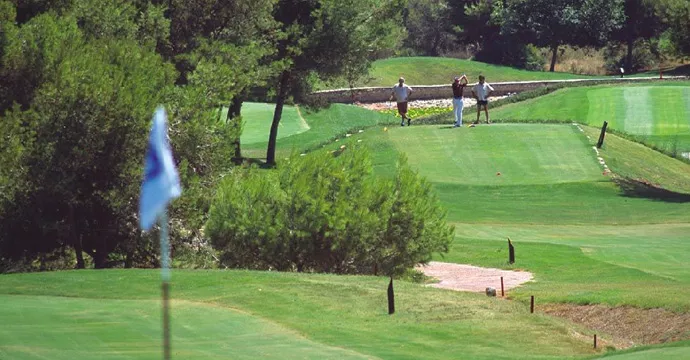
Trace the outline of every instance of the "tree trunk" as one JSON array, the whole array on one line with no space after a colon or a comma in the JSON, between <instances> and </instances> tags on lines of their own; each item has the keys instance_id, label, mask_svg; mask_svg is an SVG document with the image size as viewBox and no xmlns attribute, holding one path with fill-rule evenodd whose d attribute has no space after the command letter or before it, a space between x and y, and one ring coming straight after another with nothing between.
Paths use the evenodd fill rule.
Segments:
<instances>
[{"instance_id":1,"label":"tree trunk","mask_svg":"<svg viewBox=\"0 0 690 360\"><path fill-rule=\"evenodd\" d=\"M268 166L275 166L275 154L278 128L282 115L285 100L287 96L290 73L288 71L284 71L281 75L278 94L276 101L276 105L273 119L270 131L267 151L266 162Z\"/></svg>"},{"instance_id":2,"label":"tree trunk","mask_svg":"<svg viewBox=\"0 0 690 360\"><path fill-rule=\"evenodd\" d=\"M77 227L74 214L74 208L71 203L69 206L70 235L70 242L75 251L76 257L77 262L76 269L85 269L85 264L83 256L82 240Z\"/></svg>"},{"instance_id":3,"label":"tree trunk","mask_svg":"<svg viewBox=\"0 0 690 360\"><path fill-rule=\"evenodd\" d=\"M92 255L92 257L94 264L94 268L97 269L102 269L106 268L107 264L107 254L100 252L95 251Z\"/></svg>"},{"instance_id":4,"label":"tree trunk","mask_svg":"<svg viewBox=\"0 0 690 360\"><path fill-rule=\"evenodd\" d=\"M238 123L241 113L241 109L243 102L243 98L241 95L237 95L232 99L227 115L227 121L229 122L234 120L237 127L241 127L241 123ZM240 138L239 135L234 143L235 152L233 160L237 163L241 163L242 159Z\"/></svg>"},{"instance_id":5,"label":"tree trunk","mask_svg":"<svg viewBox=\"0 0 690 360\"><path fill-rule=\"evenodd\" d=\"M627 74L628 74L632 73L632 69L634 42L635 39L633 38L632 34L629 34L627 41L627 53L625 66L625 70Z\"/></svg>"},{"instance_id":6,"label":"tree trunk","mask_svg":"<svg viewBox=\"0 0 690 360\"><path fill-rule=\"evenodd\" d=\"M552 57L550 67L550 72L554 72L555 70L555 65L557 60L558 46L559 48L558 44L554 44L551 48L552 52Z\"/></svg>"},{"instance_id":7,"label":"tree trunk","mask_svg":"<svg viewBox=\"0 0 690 360\"><path fill-rule=\"evenodd\" d=\"M77 262L76 269L85 269L85 263L83 255L83 251L82 246L81 237L80 237L75 241L74 248L76 255Z\"/></svg>"}]
</instances>

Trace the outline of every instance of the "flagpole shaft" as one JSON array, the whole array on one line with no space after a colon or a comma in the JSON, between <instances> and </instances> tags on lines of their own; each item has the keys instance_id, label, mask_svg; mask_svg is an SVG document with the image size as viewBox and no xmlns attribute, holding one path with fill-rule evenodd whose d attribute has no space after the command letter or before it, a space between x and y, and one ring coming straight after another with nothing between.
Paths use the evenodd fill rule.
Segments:
<instances>
[{"instance_id":1,"label":"flagpole shaft","mask_svg":"<svg viewBox=\"0 0 690 360\"><path fill-rule=\"evenodd\" d=\"M160 236L161 258L162 295L163 297L163 346L164 360L171 360L170 332L169 299L170 263L170 257L168 239L168 223L167 210L160 215Z\"/></svg>"}]
</instances>

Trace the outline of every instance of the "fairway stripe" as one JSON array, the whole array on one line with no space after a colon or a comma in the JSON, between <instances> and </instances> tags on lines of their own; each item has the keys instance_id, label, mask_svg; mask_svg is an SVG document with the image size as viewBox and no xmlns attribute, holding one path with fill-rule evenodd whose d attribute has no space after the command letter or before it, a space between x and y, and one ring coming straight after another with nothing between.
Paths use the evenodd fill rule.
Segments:
<instances>
[{"instance_id":1,"label":"fairway stripe","mask_svg":"<svg viewBox=\"0 0 690 360\"><path fill-rule=\"evenodd\" d=\"M626 114L624 118L624 131L629 134L640 135L651 135L653 128L653 106L649 87L630 87L623 90L626 106L625 110Z\"/></svg>"}]
</instances>

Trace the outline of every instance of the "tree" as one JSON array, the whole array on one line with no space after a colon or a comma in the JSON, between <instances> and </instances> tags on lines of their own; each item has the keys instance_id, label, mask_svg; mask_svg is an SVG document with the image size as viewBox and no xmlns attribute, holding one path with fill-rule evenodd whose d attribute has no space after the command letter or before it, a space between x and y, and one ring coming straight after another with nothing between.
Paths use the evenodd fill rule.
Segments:
<instances>
[{"instance_id":1,"label":"tree","mask_svg":"<svg viewBox=\"0 0 690 360\"><path fill-rule=\"evenodd\" d=\"M405 11L404 21L408 34L405 40L404 45L419 52L424 55L433 56L439 56L442 52L451 48L456 41L451 20L451 14L446 0L410 0Z\"/></svg>"},{"instance_id":2,"label":"tree","mask_svg":"<svg viewBox=\"0 0 690 360\"><path fill-rule=\"evenodd\" d=\"M454 30L457 34L458 40L462 43L467 44L471 44L479 51L488 47L501 45L494 45L501 36L501 25L503 22L503 3L496 2L489 0L470 0L460 1L457 0L448 2L450 9L449 13L454 26Z\"/></svg>"},{"instance_id":3,"label":"tree","mask_svg":"<svg viewBox=\"0 0 690 360\"><path fill-rule=\"evenodd\" d=\"M688 25L690 22L690 2L683 0L663 0L656 3L657 10L662 20L668 27L668 38L673 44L678 55L683 56L690 56L690 28Z\"/></svg>"},{"instance_id":4,"label":"tree","mask_svg":"<svg viewBox=\"0 0 690 360\"><path fill-rule=\"evenodd\" d=\"M613 31L619 28L623 21L623 0L516 0L508 2L504 17L503 32L514 34L539 47L549 47L552 53L550 71L554 72L559 46L566 44L581 46L592 45L599 46L603 45Z\"/></svg>"},{"instance_id":5,"label":"tree","mask_svg":"<svg viewBox=\"0 0 690 360\"><path fill-rule=\"evenodd\" d=\"M403 1L395 0L382 3L377 0L279 0L274 11L274 18L280 25L284 36L276 45L276 55L271 59L281 67L276 83L276 106L269 135L266 160L268 165L275 165L275 153L278 129L284 105L289 96L298 97L309 92L311 85L308 80L316 76L324 80L341 76L347 67L361 69L356 64L370 61L369 57L358 57L351 54L373 53L384 47L395 47L397 42L382 43L382 39L395 39L400 32L401 15L403 7Z\"/></svg>"},{"instance_id":6,"label":"tree","mask_svg":"<svg viewBox=\"0 0 690 360\"><path fill-rule=\"evenodd\" d=\"M270 170L251 169L234 173L222 181L213 204L205 230L214 245L221 253L221 262L230 267L287 271L310 271L334 273L399 275L416 264L429 262L432 254L446 252L453 235L453 228L445 224L445 214L430 184L409 168L402 158L394 180L375 176L368 153L359 147L333 155L322 153L310 154L306 157L294 156Z\"/></svg>"},{"instance_id":7,"label":"tree","mask_svg":"<svg viewBox=\"0 0 690 360\"><path fill-rule=\"evenodd\" d=\"M177 84L187 84L191 73L196 71L194 82L203 82L213 100L211 102L220 116L224 103L229 107L225 121L233 125L239 134L241 127L241 106L250 88L265 85L267 79L275 74L273 64L262 62L265 58L273 54L275 50L271 45L281 37L278 26L271 16L276 0L196 0L192 1L172 0L170 7L170 46L160 50L170 59L175 62L180 74ZM234 158L241 158L240 140L239 136L232 141L235 148Z\"/></svg>"},{"instance_id":8,"label":"tree","mask_svg":"<svg viewBox=\"0 0 690 360\"><path fill-rule=\"evenodd\" d=\"M19 258L64 247L73 247L79 257L84 252L90 255L98 268L108 267L108 256L121 242L138 239L136 218L138 183L141 173L141 163L151 111L161 100L165 90L174 80L174 69L164 64L159 56L130 40L87 40L76 35L68 41L38 47L57 51L61 55L48 54L44 58L59 60L48 64L51 69L34 68L43 78L36 88L28 110L12 109L8 117L24 124L24 132L30 134L28 146L13 166L25 169L21 188L17 188L2 208L3 218L0 235L4 239L2 252ZM51 15L38 15L21 28L29 32L45 29L56 32L74 31L76 18L62 18L63 26L55 27L56 19ZM41 64L33 54L24 52L30 57L26 64ZM79 266L83 266L83 260L79 259Z\"/></svg>"},{"instance_id":9,"label":"tree","mask_svg":"<svg viewBox=\"0 0 690 360\"><path fill-rule=\"evenodd\" d=\"M624 10L625 20L622 28L612 34L613 38L626 43L627 49L624 67L628 73L634 72L633 55L635 43L638 39L650 39L659 35L661 31L661 22L654 7L654 2L647 0L625 0L624 5Z\"/></svg>"}]
</instances>

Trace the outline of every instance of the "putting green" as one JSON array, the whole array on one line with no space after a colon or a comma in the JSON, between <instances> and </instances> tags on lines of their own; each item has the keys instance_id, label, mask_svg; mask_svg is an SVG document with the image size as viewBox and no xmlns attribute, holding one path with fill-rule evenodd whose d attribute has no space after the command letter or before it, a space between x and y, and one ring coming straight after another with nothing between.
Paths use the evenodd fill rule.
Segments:
<instances>
[{"instance_id":1,"label":"putting green","mask_svg":"<svg viewBox=\"0 0 690 360\"><path fill-rule=\"evenodd\" d=\"M494 119L521 121L550 120L563 120L580 122L600 127L604 121L608 122L610 128L635 136L648 143L673 151L690 152L690 87L687 82L650 86L634 86L618 87L604 86L598 87L562 89L551 94L524 102L506 105L493 111L492 115Z\"/></svg>"},{"instance_id":2,"label":"putting green","mask_svg":"<svg viewBox=\"0 0 690 360\"><path fill-rule=\"evenodd\" d=\"M103 300L38 296L0 295L0 317L3 321L0 331L0 359L155 359L161 356L160 302L151 300ZM329 347L306 339L293 330L228 308L186 301L173 301L171 305L173 317L171 331L173 343L172 356L178 359L282 359L288 358L313 359L335 358L342 359L365 359L370 358L345 349Z\"/></svg>"}]
</instances>

